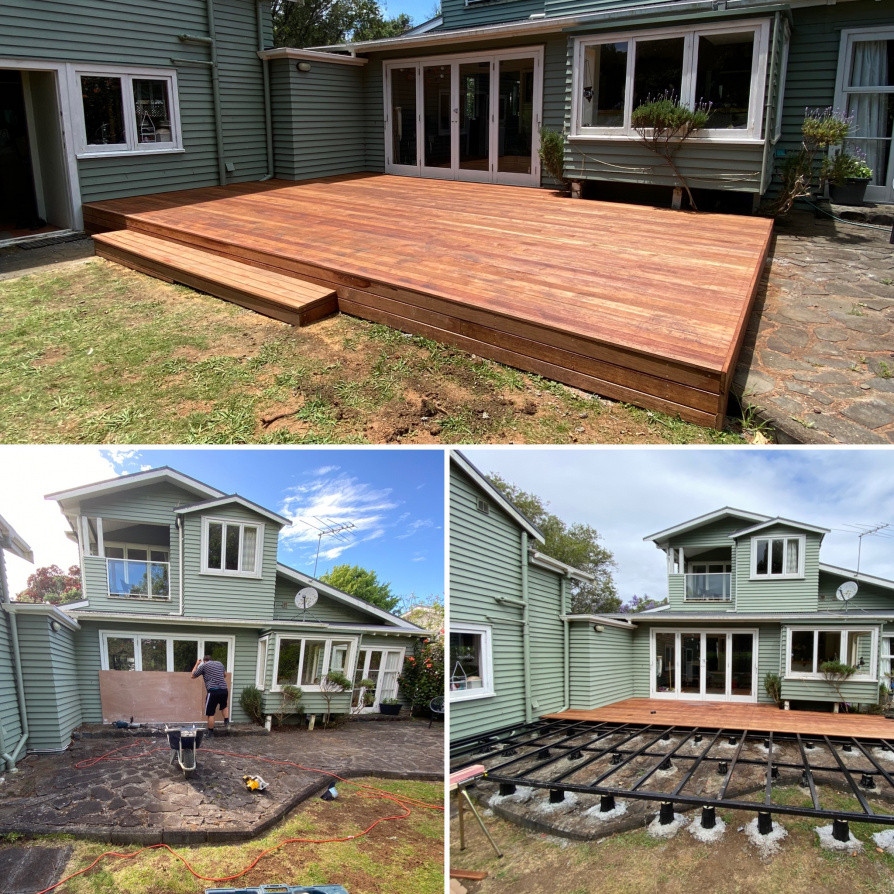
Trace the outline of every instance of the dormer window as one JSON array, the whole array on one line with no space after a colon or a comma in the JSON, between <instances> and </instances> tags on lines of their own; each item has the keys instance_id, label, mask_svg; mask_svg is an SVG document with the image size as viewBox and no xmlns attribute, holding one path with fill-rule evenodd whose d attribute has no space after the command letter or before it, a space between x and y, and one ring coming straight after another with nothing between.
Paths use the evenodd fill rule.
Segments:
<instances>
[{"instance_id":1,"label":"dormer window","mask_svg":"<svg viewBox=\"0 0 894 894\"><path fill-rule=\"evenodd\" d=\"M751 578L756 579L783 579L802 578L804 574L804 550L805 538L801 536L782 536L778 537L756 537L752 539L751 562Z\"/></svg>"},{"instance_id":2,"label":"dormer window","mask_svg":"<svg viewBox=\"0 0 894 894\"><path fill-rule=\"evenodd\" d=\"M263 540L263 525L207 517L203 519L202 534L202 573L229 576L261 577L261 555Z\"/></svg>"}]
</instances>

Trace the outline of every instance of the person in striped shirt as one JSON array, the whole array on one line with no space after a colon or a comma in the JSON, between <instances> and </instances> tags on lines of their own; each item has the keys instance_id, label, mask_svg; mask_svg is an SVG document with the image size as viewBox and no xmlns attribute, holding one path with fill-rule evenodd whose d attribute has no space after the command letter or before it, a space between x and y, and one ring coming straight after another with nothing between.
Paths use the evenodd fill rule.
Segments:
<instances>
[{"instance_id":1,"label":"person in striped shirt","mask_svg":"<svg viewBox=\"0 0 894 894\"><path fill-rule=\"evenodd\" d=\"M192 678L203 677L206 690L205 712L207 719L207 735L212 737L215 724L215 715L219 706L223 715L225 732L228 732L229 722L228 691L224 665L207 654L201 660L196 662L192 672Z\"/></svg>"}]
</instances>

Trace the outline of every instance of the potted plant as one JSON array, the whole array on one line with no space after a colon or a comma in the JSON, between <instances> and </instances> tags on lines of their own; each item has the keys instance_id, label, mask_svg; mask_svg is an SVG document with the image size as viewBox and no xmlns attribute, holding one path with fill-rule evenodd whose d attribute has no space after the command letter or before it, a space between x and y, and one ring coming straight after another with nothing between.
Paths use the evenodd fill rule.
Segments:
<instances>
[{"instance_id":1,"label":"potted plant","mask_svg":"<svg viewBox=\"0 0 894 894\"><path fill-rule=\"evenodd\" d=\"M830 197L833 203L847 205L862 205L866 189L871 180L873 172L866 162L865 154L858 149L849 151L843 147L823 161L822 178L828 182Z\"/></svg>"},{"instance_id":2,"label":"potted plant","mask_svg":"<svg viewBox=\"0 0 894 894\"><path fill-rule=\"evenodd\" d=\"M362 690L363 703L362 707L370 707L373 705L375 697L376 682L371 679L362 679L359 684Z\"/></svg>"},{"instance_id":3,"label":"potted plant","mask_svg":"<svg viewBox=\"0 0 894 894\"><path fill-rule=\"evenodd\" d=\"M387 699L383 699L379 704L379 709L381 714L396 716L399 715L402 708L402 703L396 698L391 698Z\"/></svg>"}]
</instances>

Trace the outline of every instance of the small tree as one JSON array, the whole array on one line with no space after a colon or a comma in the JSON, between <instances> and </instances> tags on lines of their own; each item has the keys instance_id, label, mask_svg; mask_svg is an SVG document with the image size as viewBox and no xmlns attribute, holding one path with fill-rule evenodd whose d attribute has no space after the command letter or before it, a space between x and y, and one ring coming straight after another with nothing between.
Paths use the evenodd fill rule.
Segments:
<instances>
[{"instance_id":1,"label":"small tree","mask_svg":"<svg viewBox=\"0 0 894 894\"><path fill-rule=\"evenodd\" d=\"M764 675L763 683L765 691L778 707L781 703L781 679L778 673L769 672Z\"/></svg>"},{"instance_id":2,"label":"small tree","mask_svg":"<svg viewBox=\"0 0 894 894\"><path fill-rule=\"evenodd\" d=\"M58 565L40 567L28 577L26 589L17 594L16 601L30 603L47 603L55 605L61 605L81 601L82 595L80 568L76 565L72 565L66 573Z\"/></svg>"},{"instance_id":3,"label":"small tree","mask_svg":"<svg viewBox=\"0 0 894 894\"><path fill-rule=\"evenodd\" d=\"M240 704L243 710L253 722L259 725L263 725L264 721L263 704L263 695L261 691L258 687L251 685L243 688L240 695Z\"/></svg>"},{"instance_id":4,"label":"small tree","mask_svg":"<svg viewBox=\"0 0 894 894\"><path fill-rule=\"evenodd\" d=\"M411 704L411 714L415 711L423 709L427 710L433 698L444 695L445 664L443 642L424 639L415 643L413 654L406 657L403 669L398 681L403 696Z\"/></svg>"},{"instance_id":5,"label":"small tree","mask_svg":"<svg viewBox=\"0 0 894 894\"><path fill-rule=\"evenodd\" d=\"M284 684L281 688L281 698L279 711L276 713L277 721L277 725L280 727L284 726L286 717L299 713L300 709L303 692L300 688L290 684Z\"/></svg>"},{"instance_id":6,"label":"small tree","mask_svg":"<svg viewBox=\"0 0 894 894\"><path fill-rule=\"evenodd\" d=\"M647 596L641 597L635 594L628 603L622 604L619 611L629 613L641 613L668 604L667 597L659 601Z\"/></svg>"},{"instance_id":7,"label":"small tree","mask_svg":"<svg viewBox=\"0 0 894 894\"><path fill-rule=\"evenodd\" d=\"M823 662L820 666L820 669L826 682L835 690L839 697L840 702L844 704L845 712L849 711L847 703L840 686L851 677L857 671L857 667L849 665L837 660Z\"/></svg>"},{"instance_id":8,"label":"small tree","mask_svg":"<svg viewBox=\"0 0 894 894\"><path fill-rule=\"evenodd\" d=\"M540 132L540 143L538 154L547 172L558 185L561 190L568 190L568 183L564 171L565 138L563 133L543 127Z\"/></svg>"},{"instance_id":9,"label":"small tree","mask_svg":"<svg viewBox=\"0 0 894 894\"><path fill-rule=\"evenodd\" d=\"M320 690L322 695L326 702L326 712L324 718L324 727L328 727L331 714L331 701L336 694L352 689L352 684L349 678L340 672L334 671L330 671L320 680Z\"/></svg>"},{"instance_id":10,"label":"small tree","mask_svg":"<svg viewBox=\"0 0 894 894\"><path fill-rule=\"evenodd\" d=\"M682 104L674 94L667 92L657 99L650 98L633 110L631 121L643 144L652 152L659 156L670 167L677 182L686 192L693 211L697 207L687 182L676 165L675 157L687 139L696 131L705 127L710 115L711 103L698 103L692 109Z\"/></svg>"}]
</instances>

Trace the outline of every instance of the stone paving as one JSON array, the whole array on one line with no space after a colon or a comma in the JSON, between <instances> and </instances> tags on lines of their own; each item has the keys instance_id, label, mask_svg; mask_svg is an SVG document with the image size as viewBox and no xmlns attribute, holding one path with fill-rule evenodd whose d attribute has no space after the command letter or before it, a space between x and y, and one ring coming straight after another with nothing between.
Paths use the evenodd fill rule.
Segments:
<instances>
[{"instance_id":1,"label":"stone paving","mask_svg":"<svg viewBox=\"0 0 894 894\"><path fill-rule=\"evenodd\" d=\"M81 738L60 755L29 756L0 786L0 835L12 832L28 834L64 833L115 843L154 843L162 841L172 844L245 840L266 830L306 798L321 793L332 781L332 777L311 770L279 766L258 760L257 756L289 761L342 776L443 780L444 726L412 721L396 723L349 723L327 730L291 730L264 736L218 736L205 742L198 752L197 770L186 780L177 764L169 765L170 750L164 737ZM246 791L242 775L261 775L270 787L262 794ZM80 768L75 765L124 746L114 757L144 755L135 759L105 760Z\"/></svg>"},{"instance_id":2,"label":"stone paving","mask_svg":"<svg viewBox=\"0 0 894 894\"><path fill-rule=\"evenodd\" d=\"M815 217L809 212L795 212L786 220L777 222L775 241L744 344L733 389L744 405L749 405L774 427L780 442L888 444L894 442L894 247L889 243L890 225L880 231Z\"/></svg>"}]
</instances>

